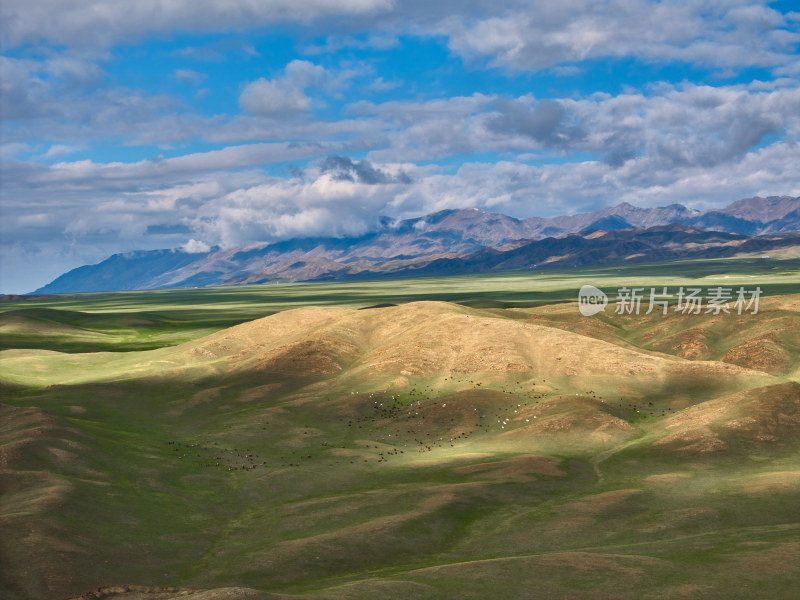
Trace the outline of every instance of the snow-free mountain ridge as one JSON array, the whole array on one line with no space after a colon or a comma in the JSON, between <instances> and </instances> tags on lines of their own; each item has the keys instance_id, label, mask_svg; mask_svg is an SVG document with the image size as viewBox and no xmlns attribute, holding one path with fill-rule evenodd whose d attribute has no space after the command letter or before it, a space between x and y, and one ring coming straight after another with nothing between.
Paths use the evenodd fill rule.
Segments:
<instances>
[{"instance_id":1,"label":"snow-free mountain ridge","mask_svg":"<svg viewBox=\"0 0 800 600\"><path fill-rule=\"evenodd\" d=\"M299 238L235 248L214 248L204 253L189 253L179 250L140 251L114 255L98 264L80 267L66 273L33 293L63 293L293 281L330 280L351 278L394 277L595 264L617 261L675 259L684 257L727 256L750 249L754 251L795 244L795 236L785 235L800 231L800 197L777 197L741 199L722 209L700 212L678 204L644 209L625 202L598 211L567 216L520 219L476 209L453 209L401 221L382 219L377 230L358 237L340 238Z\"/></svg>"}]
</instances>

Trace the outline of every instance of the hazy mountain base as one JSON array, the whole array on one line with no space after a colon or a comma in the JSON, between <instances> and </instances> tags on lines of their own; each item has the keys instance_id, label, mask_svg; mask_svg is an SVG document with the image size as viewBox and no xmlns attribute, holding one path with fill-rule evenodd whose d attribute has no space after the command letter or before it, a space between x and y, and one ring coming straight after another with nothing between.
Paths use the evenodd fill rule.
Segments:
<instances>
[{"instance_id":1,"label":"hazy mountain base","mask_svg":"<svg viewBox=\"0 0 800 600\"><path fill-rule=\"evenodd\" d=\"M480 310L429 302L361 311L341 308L308 308L284 312L172 347L121 353L64 354L42 350L7 350L0 355L5 403L0 418L0 594L4 598L66 598L108 585L97 593L120 598L599 598L788 597L797 592L800 570L800 295L786 295L765 300L758 315L578 316L575 305Z\"/></svg>"}]
</instances>

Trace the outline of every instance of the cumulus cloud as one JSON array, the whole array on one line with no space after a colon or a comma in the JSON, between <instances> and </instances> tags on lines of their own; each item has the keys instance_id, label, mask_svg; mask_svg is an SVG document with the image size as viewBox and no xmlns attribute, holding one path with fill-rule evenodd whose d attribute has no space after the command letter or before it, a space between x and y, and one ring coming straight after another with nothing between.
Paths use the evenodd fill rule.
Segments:
<instances>
[{"instance_id":1,"label":"cumulus cloud","mask_svg":"<svg viewBox=\"0 0 800 600\"><path fill-rule=\"evenodd\" d=\"M187 253L206 253L211 250L211 246L201 241L200 241L193 238L181 246L181 250Z\"/></svg>"},{"instance_id":2,"label":"cumulus cloud","mask_svg":"<svg viewBox=\"0 0 800 600\"><path fill-rule=\"evenodd\" d=\"M36 62L29 60L15 59L7 57L0 57L0 109L5 119L24 119L47 114L50 102L48 84L33 71L39 67Z\"/></svg>"},{"instance_id":3,"label":"cumulus cloud","mask_svg":"<svg viewBox=\"0 0 800 600\"><path fill-rule=\"evenodd\" d=\"M8 141L35 138L63 141L85 140L114 135L130 135L149 122L154 121L165 114L173 115L180 108L177 101L164 94L151 95L142 91L123 87L103 85L104 71L92 60L53 53L41 60L0 56L0 112L4 121L14 122L14 127L4 128L3 135Z\"/></svg>"},{"instance_id":4,"label":"cumulus cloud","mask_svg":"<svg viewBox=\"0 0 800 600\"><path fill-rule=\"evenodd\" d=\"M573 66L578 61L608 58L626 58L662 62L680 61L719 67L757 66L784 70L796 64L795 54L800 38L793 13L783 14L770 7L766 0L728 0L712 3L695 0L563 0L509 0L499 3L488 0L445 0L441 2L377 0L262 0L229 0L224 3L213 0L31 0L5 5L3 45L12 47L41 42L72 47L100 46L177 32L210 32L249 29L287 22L301 23L326 39L321 45L305 47L308 54L331 53L344 48L388 48L396 44L399 35L445 36L452 51L464 57L511 69L532 70ZM185 49L200 60L222 60L225 50L205 47Z\"/></svg>"},{"instance_id":5,"label":"cumulus cloud","mask_svg":"<svg viewBox=\"0 0 800 600\"><path fill-rule=\"evenodd\" d=\"M144 91L120 86L98 86L91 80L73 80L54 66L59 60L40 60L0 57L0 112L5 120L14 122L14 126L4 128L4 143L10 143L42 138L59 145L77 145L112 136L122 136L129 145L166 145L200 139L219 144L259 140L304 139L315 140L380 131L380 126L368 118L353 119L343 118L320 122L307 118L287 119L288 116L302 116L308 109L325 107L325 98L334 97L347 88L356 71L351 68L329 70L305 60L293 60L273 79L260 78L245 85L240 93L239 102L245 113L204 115L187 108L186 103L165 94L149 94ZM190 69L176 69L171 74L176 80L196 86L206 79L206 74Z\"/></svg>"},{"instance_id":6,"label":"cumulus cloud","mask_svg":"<svg viewBox=\"0 0 800 600\"><path fill-rule=\"evenodd\" d=\"M305 235L355 235L373 228L379 215L410 216L447 208L475 206L506 212L520 217L574 212L624 200L647 205L684 201L693 205L700 197L709 202L728 202L733 198L762 194L800 194L800 180L793 165L800 161L800 150L794 143L780 142L750 152L734 165L720 163L711 167L683 163L668 171L658 166L659 157L636 157L617 167L598 161L543 165L530 165L507 161L492 163L467 162L453 173L440 172L442 168L354 161L342 155L329 156L319 167L309 168L302 179L273 177L254 171L226 175L176 171L152 172L137 191L110 173L84 187L62 166L32 168L21 165L3 174L11 186L37 191L7 208L5 225L22 235L41 236L43 226L55 239L65 233L78 239L87 237L112 241L118 236L141 236L139 229L163 223L184 223L191 237L212 244L231 245ZM50 221L23 221L23 215L52 214ZM140 178L139 167L124 173L124 178ZM53 190L61 190L57 203ZM180 182L187 176L193 183Z\"/></svg>"},{"instance_id":7,"label":"cumulus cloud","mask_svg":"<svg viewBox=\"0 0 800 600\"><path fill-rule=\"evenodd\" d=\"M687 165L710 166L733 163L768 139L796 138L800 132L800 117L795 108L800 101L800 88L796 84L769 88L755 81L752 85L712 86L685 83L678 85L663 84L646 92L631 92L618 95L598 94L582 98L538 99L528 96L513 98L479 96L424 102L357 103L350 109L359 114L375 115L384 120L386 130L391 133L391 144L372 150L367 158L380 161L421 160L477 152L554 152L561 156L579 152L595 154L612 167L638 156L650 157L660 170L668 171L675 166Z\"/></svg>"},{"instance_id":8,"label":"cumulus cloud","mask_svg":"<svg viewBox=\"0 0 800 600\"><path fill-rule=\"evenodd\" d=\"M243 91L239 99L240 104L243 109L251 113L261 115L278 115L289 112L309 110L312 100L298 87L286 86L279 82L266 80L261 78L249 84Z\"/></svg>"},{"instance_id":9,"label":"cumulus cloud","mask_svg":"<svg viewBox=\"0 0 800 600\"><path fill-rule=\"evenodd\" d=\"M800 87L763 91L743 86L714 87L684 84L679 86L661 86L660 93L650 96L643 94L626 94L615 97L603 96L578 100L565 100L564 104L588 134L576 145L576 149L602 153L608 156L643 156L657 161L660 169L667 171L673 167L689 165L709 167L738 161L768 137L786 135L794 138L800 129L800 117L790 108L800 101Z\"/></svg>"},{"instance_id":10,"label":"cumulus cloud","mask_svg":"<svg viewBox=\"0 0 800 600\"><path fill-rule=\"evenodd\" d=\"M538 70L590 59L631 57L643 60L667 62L675 61L724 67L731 66L779 67L796 62L794 52L800 40L800 33L792 29L790 19L764 4L743 0L730 0L718 3L639 0L568 0L561 2L533 0L509 7L503 14L479 18L453 16L438 23L435 29L448 37L451 49L465 57L487 59L492 65L524 70Z\"/></svg>"},{"instance_id":11,"label":"cumulus cloud","mask_svg":"<svg viewBox=\"0 0 800 600\"><path fill-rule=\"evenodd\" d=\"M546 98L533 105L523 99L501 99L496 100L495 104L498 114L491 116L487 121L488 128L497 133L502 134L525 135L549 147L556 147L581 138L585 135L579 127L572 126L566 123L567 116L566 111L560 102Z\"/></svg>"},{"instance_id":12,"label":"cumulus cloud","mask_svg":"<svg viewBox=\"0 0 800 600\"><path fill-rule=\"evenodd\" d=\"M395 174L373 167L367 160L355 162L347 156L329 155L320 166L320 172L330 174L336 181L346 181L363 183L371 185L393 183L409 184L413 181L406 172L401 170Z\"/></svg>"},{"instance_id":13,"label":"cumulus cloud","mask_svg":"<svg viewBox=\"0 0 800 600\"><path fill-rule=\"evenodd\" d=\"M86 160L57 163L46 169L15 163L11 170L26 181L17 190L22 198L34 187L54 194L66 187L72 190L104 190L133 193L192 183L207 176L290 160L322 159L317 170L333 181L358 183L369 186L397 184L408 186L417 179L412 168L392 169L386 165L488 151L523 153L546 159L548 152L593 154L602 168L620 169L630 162L667 178L678 179L675 169L698 168L738 170L738 163L765 144L785 139L788 146L800 136L800 117L795 109L800 103L800 86L763 86L756 84L731 86L663 85L647 94L639 93L541 100L530 97L506 98L479 95L423 102L360 103L350 109L357 118L337 123L268 124L255 117L242 123L242 131L267 132L285 138L315 138L321 141L242 144L211 151L126 163L102 163ZM345 155L355 148L369 149L366 160L354 161ZM218 128L217 135L236 137L233 123ZM50 157L68 149L54 145ZM13 190L13 180L6 183L7 194ZM339 137L344 133L356 138L343 141Z\"/></svg>"},{"instance_id":14,"label":"cumulus cloud","mask_svg":"<svg viewBox=\"0 0 800 600\"><path fill-rule=\"evenodd\" d=\"M203 204L190 219L189 223L207 240L213 240L223 246L231 246L303 236L331 236L335 237L360 235L375 228L379 217L394 198L393 184L378 185L338 179L323 171L310 180L285 179L270 179L259 185L235 191Z\"/></svg>"},{"instance_id":15,"label":"cumulus cloud","mask_svg":"<svg viewBox=\"0 0 800 600\"><path fill-rule=\"evenodd\" d=\"M306 87L323 85L332 79L331 75L322 67L305 60L294 60L287 65L284 73L281 77L271 80L260 78L248 84L242 92L239 98L240 106L250 113L263 116L279 116L287 113L305 111L311 108L311 99L305 93Z\"/></svg>"}]
</instances>

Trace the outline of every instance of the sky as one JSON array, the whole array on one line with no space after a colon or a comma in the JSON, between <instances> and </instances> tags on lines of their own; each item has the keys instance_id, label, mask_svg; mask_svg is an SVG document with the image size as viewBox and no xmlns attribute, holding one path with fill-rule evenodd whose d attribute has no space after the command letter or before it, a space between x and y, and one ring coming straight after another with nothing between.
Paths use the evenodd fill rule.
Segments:
<instances>
[{"instance_id":1,"label":"sky","mask_svg":"<svg viewBox=\"0 0 800 600\"><path fill-rule=\"evenodd\" d=\"M100 261L117 252L169 248L193 252L307 236L347 236L375 229L380 217L407 218L445 209L475 207L520 218L578 213L626 202L642 207L680 203L703 211L751 196L800 195L800 14L797 3L738 0L493 0L23 0L3 2L0 9L0 293L28 293L70 269Z\"/></svg>"}]
</instances>

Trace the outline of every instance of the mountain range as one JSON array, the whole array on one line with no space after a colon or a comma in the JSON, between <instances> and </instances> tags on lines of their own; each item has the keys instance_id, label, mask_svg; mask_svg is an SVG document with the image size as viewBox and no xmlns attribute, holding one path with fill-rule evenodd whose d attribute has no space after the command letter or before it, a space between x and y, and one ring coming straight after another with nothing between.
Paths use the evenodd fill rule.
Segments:
<instances>
[{"instance_id":1,"label":"mountain range","mask_svg":"<svg viewBox=\"0 0 800 600\"><path fill-rule=\"evenodd\" d=\"M399 221L383 218L377 230L356 238L303 238L231 248L216 248L200 253L171 250L138 251L114 255L97 264L83 266L68 272L33 293L43 294L302 281L476 273L625 262L717 257L800 245L800 197L744 198L722 209L699 212L679 204L645 209L624 203L593 212L550 218L519 219L476 209L446 210L420 217Z\"/></svg>"}]
</instances>

